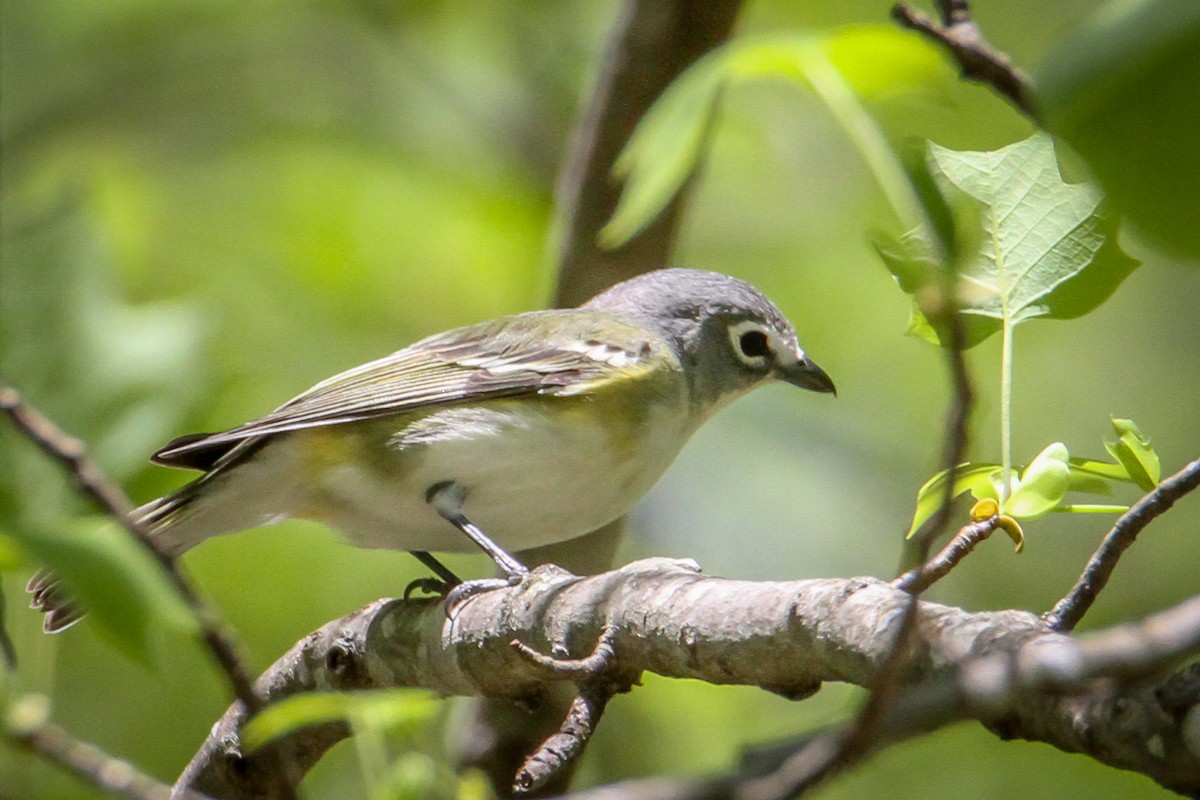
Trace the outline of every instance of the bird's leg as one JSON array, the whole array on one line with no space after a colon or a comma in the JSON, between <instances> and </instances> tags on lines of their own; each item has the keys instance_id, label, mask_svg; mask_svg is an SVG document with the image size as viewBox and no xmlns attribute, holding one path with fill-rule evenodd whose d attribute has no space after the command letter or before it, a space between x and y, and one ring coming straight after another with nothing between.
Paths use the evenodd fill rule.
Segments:
<instances>
[{"instance_id":1,"label":"bird's leg","mask_svg":"<svg viewBox=\"0 0 1200 800\"><path fill-rule=\"evenodd\" d=\"M529 570L519 561L496 544L477 526L463 515L462 506L466 492L462 485L452 481L445 481L432 485L426 494L426 500L441 516L465 534L494 561L497 566L507 577L507 582L513 585L529 574Z\"/></svg>"}]
</instances>

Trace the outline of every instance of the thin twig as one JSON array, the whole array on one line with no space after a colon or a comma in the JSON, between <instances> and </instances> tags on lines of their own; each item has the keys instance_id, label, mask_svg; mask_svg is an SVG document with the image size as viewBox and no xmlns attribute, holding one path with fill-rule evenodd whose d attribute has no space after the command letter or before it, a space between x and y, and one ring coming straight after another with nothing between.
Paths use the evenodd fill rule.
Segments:
<instances>
[{"instance_id":1,"label":"thin twig","mask_svg":"<svg viewBox=\"0 0 1200 800\"><path fill-rule=\"evenodd\" d=\"M881 664L871 691L855 719L850 723L809 739L791 755L768 777L751 781L743 791L746 800L785 800L796 797L813 788L837 772L861 760L875 747L885 719L900 692L904 671L902 667L909 654L917 628L919 602L917 594L906 605L893 643Z\"/></svg>"},{"instance_id":2,"label":"thin twig","mask_svg":"<svg viewBox=\"0 0 1200 800\"><path fill-rule=\"evenodd\" d=\"M969 439L969 423L974 394L964 355L966 334L958 308L954 304L956 271L947 269L942 293L946 303L942 311L947 320L948 340L944 348L954 396L947 418L943 461L947 473L943 499L927 534L921 539L919 547L920 565L915 581L919 586L932 584L924 576L929 563L929 551L931 544L949 524L953 506L956 473L965 456ZM914 647L913 639L918 635L919 590L912 592L893 645L880 671L877 683L851 727L832 756L795 781L793 793L780 797L793 796L817 785L836 771L860 760L869 752L889 710L898 695L902 681L904 660Z\"/></svg>"},{"instance_id":3,"label":"thin twig","mask_svg":"<svg viewBox=\"0 0 1200 800\"><path fill-rule=\"evenodd\" d=\"M577 659L567 659L544 654L516 639L511 642L511 646L527 660L539 666L557 676L568 680L583 681L595 678L609 667L615 657L614 643L617 631L612 626L606 626L592 652L587 656Z\"/></svg>"},{"instance_id":4,"label":"thin twig","mask_svg":"<svg viewBox=\"0 0 1200 800\"><path fill-rule=\"evenodd\" d=\"M523 658L555 676L576 682L579 688L557 732L544 741L525 761L516 775L512 789L519 796L524 796L541 788L564 769L570 767L586 746L608 702L615 694L629 690L637 676L614 671L616 627L606 625L591 653L583 658L573 659L546 655L515 639L510 644Z\"/></svg>"},{"instance_id":5,"label":"thin twig","mask_svg":"<svg viewBox=\"0 0 1200 800\"><path fill-rule=\"evenodd\" d=\"M552 735L527 759L515 777L513 789L516 796L525 796L543 786L582 753L614 692L611 688L598 685L586 684L579 687L579 692L572 702L559 731Z\"/></svg>"},{"instance_id":6,"label":"thin twig","mask_svg":"<svg viewBox=\"0 0 1200 800\"><path fill-rule=\"evenodd\" d=\"M0 380L0 408L6 412L17 428L48 456L66 469L81 492L98 504L157 559L176 590L186 603L200 626L202 639L227 678L235 695L253 713L261 709L262 704L238 655L234 643L215 615L181 575L173 559L133 517L133 505L121 490L107 478L91 459L81 441L64 433L46 417L23 401L19 393L12 387Z\"/></svg>"},{"instance_id":7,"label":"thin twig","mask_svg":"<svg viewBox=\"0 0 1200 800\"><path fill-rule=\"evenodd\" d=\"M25 403L14 388L0 380L0 408L6 412L19 430L52 459L65 467L82 493L96 502L158 560L172 584L189 608L199 627L202 640L226 677L235 695L251 716L265 707L236 651L236 645L219 618L193 589L180 572L173 557L159 546L157 542L133 516L133 506L118 486L110 481L91 459L81 441L64 433L46 417ZM289 800L296 796L289 766L280 761L272 765L276 779L272 783L272 797Z\"/></svg>"},{"instance_id":8,"label":"thin twig","mask_svg":"<svg viewBox=\"0 0 1200 800\"><path fill-rule=\"evenodd\" d=\"M1170 508L1180 498L1200 486L1200 459L1197 459L1160 484L1156 489L1146 495L1117 520L1089 561L1080 577L1070 591L1043 618L1052 629L1060 631L1072 631L1092 605L1105 586L1123 553L1150 522Z\"/></svg>"},{"instance_id":9,"label":"thin twig","mask_svg":"<svg viewBox=\"0 0 1200 800\"><path fill-rule=\"evenodd\" d=\"M990 536L998 526L999 516L994 516L988 519L963 526L952 540L932 559L918 567L906 572L891 582L894 587L913 594L917 594L923 592L947 574L973 550L975 546Z\"/></svg>"},{"instance_id":10,"label":"thin twig","mask_svg":"<svg viewBox=\"0 0 1200 800\"><path fill-rule=\"evenodd\" d=\"M46 720L47 704L44 698L34 696L20 699L12 706L3 736L13 747L34 753L104 792L129 800L167 800L171 794L171 788L139 770L128 762L110 755L97 747L77 739L64 729ZM203 800L204 796L194 791L186 790L177 800Z\"/></svg>"},{"instance_id":11,"label":"thin twig","mask_svg":"<svg viewBox=\"0 0 1200 800\"><path fill-rule=\"evenodd\" d=\"M1036 121L1038 113L1032 99L1033 93L1030 78L1013 63L1010 57L994 48L983 36L973 19L966 0L936 0L941 18L940 23L902 2L892 8L892 17L902 26L916 31L943 45L957 63L964 78L990 86L1026 115Z\"/></svg>"},{"instance_id":12,"label":"thin twig","mask_svg":"<svg viewBox=\"0 0 1200 800\"><path fill-rule=\"evenodd\" d=\"M96 503L138 539L147 541L146 533L130 518L134 507L122 491L108 480L89 458L81 441L64 433L47 418L23 402L19 392L0 379L0 406L9 416L18 429L22 432L49 457L67 469L81 493ZM162 562L165 558L153 544L146 545ZM163 564L171 563L168 557Z\"/></svg>"}]
</instances>

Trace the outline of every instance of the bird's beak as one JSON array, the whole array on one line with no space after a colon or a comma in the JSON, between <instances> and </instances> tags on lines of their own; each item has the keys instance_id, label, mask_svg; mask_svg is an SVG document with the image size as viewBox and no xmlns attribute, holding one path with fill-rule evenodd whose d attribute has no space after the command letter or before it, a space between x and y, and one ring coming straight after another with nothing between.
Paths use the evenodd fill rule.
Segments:
<instances>
[{"instance_id":1,"label":"bird's beak","mask_svg":"<svg viewBox=\"0 0 1200 800\"><path fill-rule=\"evenodd\" d=\"M818 392L836 394L836 388L831 378L822 368L801 353L796 362L792 364L779 366L779 374L781 379L798 387Z\"/></svg>"}]
</instances>

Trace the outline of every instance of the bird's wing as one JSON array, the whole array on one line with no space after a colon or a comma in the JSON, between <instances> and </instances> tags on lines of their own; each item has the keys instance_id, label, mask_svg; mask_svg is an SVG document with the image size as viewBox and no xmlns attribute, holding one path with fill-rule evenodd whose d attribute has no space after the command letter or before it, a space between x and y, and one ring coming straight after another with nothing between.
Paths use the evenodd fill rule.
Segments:
<instances>
[{"instance_id":1,"label":"bird's wing","mask_svg":"<svg viewBox=\"0 0 1200 800\"><path fill-rule=\"evenodd\" d=\"M352 422L417 409L485 399L546 394L582 394L599 389L617 379L634 380L660 367L679 369L678 361L661 337L601 312L556 310L526 313L435 335L392 354L327 379L263 417L227 431L211 434L195 434L175 439L152 456L156 464L209 470L236 448L241 451L255 439L282 432Z\"/></svg>"}]
</instances>

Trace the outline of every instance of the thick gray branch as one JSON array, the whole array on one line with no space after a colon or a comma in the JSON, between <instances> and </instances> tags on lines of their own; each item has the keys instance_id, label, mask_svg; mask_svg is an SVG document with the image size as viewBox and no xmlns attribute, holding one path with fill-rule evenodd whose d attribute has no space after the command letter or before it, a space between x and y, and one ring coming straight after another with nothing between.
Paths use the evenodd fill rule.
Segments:
<instances>
[{"instance_id":1,"label":"thick gray branch","mask_svg":"<svg viewBox=\"0 0 1200 800\"><path fill-rule=\"evenodd\" d=\"M782 583L734 581L704 576L687 562L650 558L602 575L583 578L541 567L526 584L470 598L449 620L439 602L382 600L329 624L301 641L260 679L258 689L269 700L308 690L419 686L448 695L472 695L536 701L548 682L548 672L511 648L513 638L559 657L580 658L590 653L606 627L611 630L615 667L720 684L750 684L799 699L829 680L869 685L887 653L910 596L876 579L826 579ZM936 712L930 727L952 718L978 718L1003 736L1036 739L1128 769L1135 769L1181 791L1200 791L1200 744L1186 742L1184 721L1200 701L1200 681L1194 671L1127 690L1123 681L1200 649L1200 598L1142 624L1078 639L1050 631L1034 614L1018 611L974 613L931 603L921 603L919 625L925 645L903 668L905 681L920 688L908 702L926 704ZM244 712L237 704L229 710L178 782L221 799L270 796L260 783L262 753L241 754L236 734ZM338 725L301 731L271 746L304 771L348 731Z\"/></svg>"}]
</instances>

